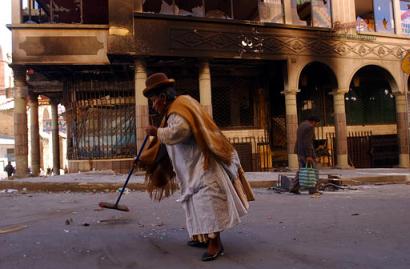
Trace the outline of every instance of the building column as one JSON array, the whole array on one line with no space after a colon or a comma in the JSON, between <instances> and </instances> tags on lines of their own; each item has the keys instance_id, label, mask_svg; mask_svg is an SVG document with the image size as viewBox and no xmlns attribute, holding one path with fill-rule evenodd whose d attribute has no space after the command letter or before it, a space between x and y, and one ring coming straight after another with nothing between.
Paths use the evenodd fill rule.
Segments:
<instances>
[{"instance_id":1,"label":"building column","mask_svg":"<svg viewBox=\"0 0 410 269\"><path fill-rule=\"evenodd\" d=\"M288 162L288 169L298 169L299 164L298 163L298 159L297 155L294 151L297 135L298 122L297 113L297 101L296 96L297 92L296 90L290 91L284 91L285 98L286 112L286 122L287 140Z\"/></svg>"},{"instance_id":2,"label":"building column","mask_svg":"<svg viewBox=\"0 0 410 269\"><path fill-rule=\"evenodd\" d=\"M394 16L394 25L396 34L399 35L403 34L402 31L402 21L401 16ZM393 7L393 14L401 14L401 10L400 5L401 5L400 1L392 1Z\"/></svg>"},{"instance_id":3,"label":"building column","mask_svg":"<svg viewBox=\"0 0 410 269\"><path fill-rule=\"evenodd\" d=\"M136 135L136 139L137 149L140 149L146 134L144 128L149 125L149 118L148 99L143 95L143 91L145 88L145 82L147 78L146 66L144 61L138 58L135 62L135 78L134 76L135 84L135 113Z\"/></svg>"},{"instance_id":4,"label":"building column","mask_svg":"<svg viewBox=\"0 0 410 269\"><path fill-rule=\"evenodd\" d=\"M293 23L292 16L292 6L291 8L292 3L291 0L285 0L281 2L283 3L283 8L284 14L285 24L291 24Z\"/></svg>"},{"instance_id":5,"label":"building column","mask_svg":"<svg viewBox=\"0 0 410 269\"><path fill-rule=\"evenodd\" d=\"M51 126L52 132L52 144L53 164L53 171L54 175L59 175L60 173L60 150L59 135L58 114L58 107L59 101L56 99L52 98L50 101L51 109L51 116L52 124L51 122L52 128Z\"/></svg>"},{"instance_id":6,"label":"building column","mask_svg":"<svg viewBox=\"0 0 410 269\"><path fill-rule=\"evenodd\" d=\"M73 115L72 117L73 109L70 105L64 104L66 110L64 114L64 119L66 123L67 147L67 167L64 167L64 169L67 168L69 173L71 172L70 169L69 161L73 159L73 137L72 128L71 130L73 123L72 125L72 121Z\"/></svg>"},{"instance_id":7,"label":"building column","mask_svg":"<svg viewBox=\"0 0 410 269\"><path fill-rule=\"evenodd\" d=\"M211 77L209 63L206 59L200 63L199 74L199 83L200 99L200 103L211 116L212 118L212 94L211 81Z\"/></svg>"},{"instance_id":8,"label":"building column","mask_svg":"<svg viewBox=\"0 0 410 269\"><path fill-rule=\"evenodd\" d=\"M337 162L336 167L340 169L345 169L350 167L348 163L348 157L347 134L347 129L345 107L345 95L348 90L341 89L332 92L333 97L334 109L334 113L336 137L336 144Z\"/></svg>"},{"instance_id":9,"label":"building column","mask_svg":"<svg viewBox=\"0 0 410 269\"><path fill-rule=\"evenodd\" d=\"M22 22L21 9L22 11L22 1L20 0L12 0L11 4L12 18L12 24L21 24Z\"/></svg>"},{"instance_id":10,"label":"building column","mask_svg":"<svg viewBox=\"0 0 410 269\"><path fill-rule=\"evenodd\" d=\"M409 137L408 128L409 128L408 124L407 105L407 101L406 94L398 93L395 95L396 105L397 128L397 132L399 140L399 151L400 155L399 158L399 167L404 168L409 168Z\"/></svg>"},{"instance_id":11,"label":"building column","mask_svg":"<svg viewBox=\"0 0 410 269\"><path fill-rule=\"evenodd\" d=\"M34 176L39 176L40 172L40 139L39 132L38 109L38 94L30 94L29 97L30 122L30 127L31 149L31 171Z\"/></svg>"},{"instance_id":12,"label":"building column","mask_svg":"<svg viewBox=\"0 0 410 269\"><path fill-rule=\"evenodd\" d=\"M28 136L27 115L26 106L28 91L26 83L26 73L25 68L16 68L13 70L14 74L14 100L15 104L14 113L14 125L15 147L16 171L16 177L26 177L28 174Z\"/></svg>"}]
</instances>

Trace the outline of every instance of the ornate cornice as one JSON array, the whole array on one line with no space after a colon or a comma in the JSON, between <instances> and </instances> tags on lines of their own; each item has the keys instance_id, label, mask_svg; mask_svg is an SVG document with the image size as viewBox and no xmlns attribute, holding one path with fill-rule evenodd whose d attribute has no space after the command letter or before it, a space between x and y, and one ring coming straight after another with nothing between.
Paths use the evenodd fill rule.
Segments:
<instances>
[{"instance_id":1,"label":"ornate cornice","mask_svg":"<svg viewBox=\"0 0 410 269\"><path fill-rule=\"evenodd\" d=\"M378 41L376 37L363 35L349 34L338 34L318 32L303 32L303 30L288 30L287 33L278 33L273 31L270 33L258 32L255 28L251 31L246 32L208 29L192 28L188 29L184 28L169 28L170 49L175 50L204 51L212 51L236 53L241 56L245 53L249 54L270 55L294 55L317 56L372 59L395 60L400 60L406 51L410 50L410 46L397 43L389 43Z\"/></svg>"}]
</instances>

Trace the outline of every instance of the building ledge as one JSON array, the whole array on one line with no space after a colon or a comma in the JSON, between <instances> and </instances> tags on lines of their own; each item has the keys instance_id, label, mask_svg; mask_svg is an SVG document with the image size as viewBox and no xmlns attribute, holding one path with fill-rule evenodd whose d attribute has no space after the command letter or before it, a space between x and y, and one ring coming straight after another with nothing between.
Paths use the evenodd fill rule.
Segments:
<instances>
[{"instance_id":1,"label":"building ledge","mask_svg":"<svg viewBox=\"0 0 410 269\"><path fill-rule=\"evenodd\" d=\"M11 30L16 29L95 29L109 30L109 25L105 25L85 24L6 24L7 28Z\"/></svg>"}]
</instances>

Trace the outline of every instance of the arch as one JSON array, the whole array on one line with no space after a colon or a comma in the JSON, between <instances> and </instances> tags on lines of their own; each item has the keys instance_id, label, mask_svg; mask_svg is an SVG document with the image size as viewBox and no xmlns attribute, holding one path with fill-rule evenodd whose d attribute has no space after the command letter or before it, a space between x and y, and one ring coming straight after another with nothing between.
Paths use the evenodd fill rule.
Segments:
<instances>
[{"instance_id":1,"label":"arch","mask_svg":"<svg viewBox=\"0 0 410 269\"><path fill-rule=\"evenodd\" d=\"M410 75L406 75L407 81L407 83L405 83L405 93L410 94Z\"/></svg>"},{"instance_id":2,"label":"arch","mask_svg":"<svg viewBox=\"0 0 410 269\"><path fill-rule=\"evenodd\" d=\"M392 74L393 72L384 66L382 66L376 63L367 63L360 65L353 68L348 77L348 80L350 84L357 73L358 72L364 68L368 67L372 67L372 66L384 71L385 73L391 88L394 93L398 92L399 90L398 84L396 79L395 78Z\"/></svg>"},{"instance_id":3,"label":"arch","mask_svg":"<svg viewBox=\"0 0 410 269\"><path fill-rule=\"evenodd\" d=\"M325 63L318 61L314 61L305 65L299 74L298 87L300 91L297 96L297 104L299 119L299 121L303 120L307 115L312 114L318 115L322 119L324 125L332 125L334 120L333 117L333 98L329 93L338 88L337 78L332 69Z\"/></svg>"},{"instance_id":4,"label":"arch","mask_svg":"<svg viewBox=\"0 0 410 269\"><path fill-rule=\"evenodd\" d=\"M363 125L386 124L394 124L396 121L396 110L395 105L394 90L397 85L392 75L386 69L376 65L365 65L356 71L351 79L349 86L349 90L345 96L346 102L346 119L348 125Z\"/></svg>"},{"instance_id":5,"label":"arch","mask_svg":"<svg viewBox=\"0 0 410 269\"><path fill-rule=\"evenodd\" d=\"M324 67L324 69L332 75L331 78L332 81L335 86L335 89L337 89L339 84L338 79L334 70L333 66L325 61L321 60L316 60L312 61L309 61L304 64L302 64L297 72L297 89L300 89L300 84L302 73L308 68L315 65L320 65Z\"/></svg>"}]
</instances>

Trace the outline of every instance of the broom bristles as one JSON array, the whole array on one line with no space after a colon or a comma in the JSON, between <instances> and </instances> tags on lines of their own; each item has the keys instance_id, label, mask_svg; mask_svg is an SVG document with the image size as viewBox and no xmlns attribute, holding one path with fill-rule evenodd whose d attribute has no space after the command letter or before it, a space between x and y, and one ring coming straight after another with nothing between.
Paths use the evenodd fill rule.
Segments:
<instances>
[{"instance_id":1,"label":"broom bristles","mask_svg":"<svg viewBox=\"0 0 410 269\"><path fill-rule=\"evenodd\" d=\"M115 204L106 202L100 202L99 205L102 208L114 209L117 210L124 211L128 212L129 210L129 208L127 206L118 204L116 207Z\"/></svg>"}]
</instances>

